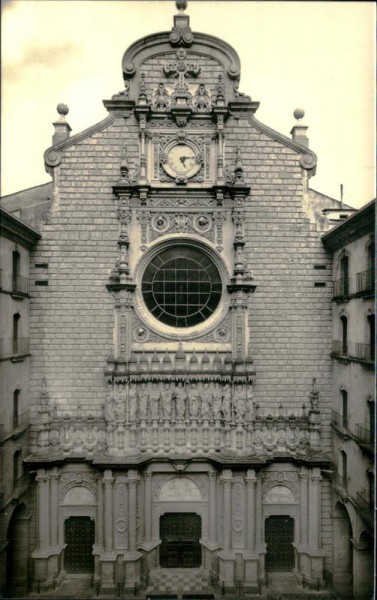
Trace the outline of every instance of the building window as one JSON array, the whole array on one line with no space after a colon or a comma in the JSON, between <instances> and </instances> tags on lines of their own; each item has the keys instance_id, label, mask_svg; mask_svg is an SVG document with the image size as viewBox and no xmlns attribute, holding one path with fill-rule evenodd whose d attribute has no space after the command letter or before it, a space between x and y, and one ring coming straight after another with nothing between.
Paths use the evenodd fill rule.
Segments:
<instances>
[{"instance_id":1,"label":"building window","mask_svg":"<svg viewBox=\"0 0 377 600\"><path fill-rule=\"evenodd\" d=\"M375 316L376 315L372 314L367 317L368 321L369 331L369 340L370 356L370 360L374 360L375 356Z\"/></svg>"},{"instance_id":2,"label":"building window","mask_svg":"<svg viewBox=\"0 0 377 600\"><path fill-rule=\"evenodd\" d=\"M347 429L348 427L348 394L346 390L341 390L342 400L342 424L343 428Z\"/></svg>"},{"instance_id":3,"label":"building window","mask_svg":"<svg viewBox=\"0 0 377 600\"><path fill-rule=\"evenodd\" d=\"M13 354L18 354L19 348L19 327L20 315L17 313L13 315L13 332L12 336L13 350Z\"/></svg>"},{"instance_id":4,"label":"building window","mask_svg":"<svg viewBox=\"0 0 377 600\"><path fill-rule=\"evenodd\" d=\"M347 470L347 457L346 452L342 450L340 453L341 457L341 475L344 489L345 488L347 487L347 481L348 477Z\"/></svg>"},{"instance_id":5,"label":"building window","mask_svg":"<svg viewBox=\"0 0 377 600\"><path fill-rule=\"evenodd\" d=\"M211 258L202 250L187 246L175 246L163 250L156 255L147 266L142 277L142 292L145 303L153 316L166 325L182 328L194 326L204 321L210 317L219 305L222 292L222 283L220 273Z\"/></svg>"},{"instance_id":6,"label":"building window","mask_svg":"<svg viewBox=\"0 0 377 600\"><path fill-rule=\"evenodd\" d=\"M342 329L342 341L341 339L342 345L342 354L347 357L348 351L347 353L348 347L348 320L346 316L342 316L340 317Z\"/></svg>"},{"instance_id":7,"label":"building window","mask_svg":"<svg viewBox=\"0 0 377 600\"><path fill-rule=\"evenodd\" d=\"M348 296L349 290L349 261L348 256L343 256L341 260L340 267L341 265L341 280L342 292L344 296Z\"/></svg>"},{"instance_id":8,"label":"building window","mask_svg":"<svg viewBox=\"0 0 377 600\"><path fill-rule=\"evenodd\" d=\"M373 239L368 246L367 251L367 263L368 271L370 274L370 287L373 287L374 283L375 275L375 242Z\"/></svg>"},{"instance_id":9,"label":"building window","mask_svg":"<svg viewBox=\"0 0 377 600\"><path fill-rule=\"evenodd\" d=\"M13 428L15 429L18 427L19 423L19 402L20 390L16 389L13 394Z\"/></svg>"},{"instance_id":10,"label":"building window","mask_svg":"<svg viewBox=\"0 0 377 600\"><path fill-rule=\"evenodd\" d=\"M18 251L13 251L12 256L12 290L14 291L18 291L19 276L20 268L20 255Z\"/></svg>"},{"instance_id":11,"label":"building window","mask_svg":"<svg viewBox=\"0 0 377 600\"><path fill-rule=\"evenodd\" d=\"M18 450L14 453L13 458L13 480L14 486L16 486L21 476L21 470L22 466L21 457L21 450Z\"/></svg>"}]
</instances>

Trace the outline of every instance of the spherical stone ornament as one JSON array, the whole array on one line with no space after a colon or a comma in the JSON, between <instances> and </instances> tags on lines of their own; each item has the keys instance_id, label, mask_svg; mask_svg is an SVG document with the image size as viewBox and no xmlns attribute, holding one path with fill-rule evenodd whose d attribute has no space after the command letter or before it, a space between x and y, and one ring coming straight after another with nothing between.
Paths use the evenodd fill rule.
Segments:
<instances>
[{"instance_id":1,"label":"spherical stone ornament","mask_svg":"<svg viewBox=\"0 0 377 600\"><path fill-rule=\"evenodd\" d=\"M57 112L61 115L67 115L69 111L69 109L67 105L63 103L59 103L56 108Z\"/></svg>"},{"instance_id":2,"label":"spherical stone ornament","mask_svg":"<svg viewBox=\"0 0 377 600\"><path fill-rule=\"evenodd\" d=\"M311 169L315 166L316 162L316 156L308 153L306 154L301 155L300 162L301 166L305 169Z\"/></svg>"},{"instance_id":3,"label":"spherical stone ornament","mask_svg":"<svg viewBox=\"0 0 377 600\"><path fill-rule=\"evenodd\" d=\"M305 112L303 108L296 108L294 111L293 116L294 114L295 119L299 120L303 118L305 116Z\"/></svg>"}]
</instances>

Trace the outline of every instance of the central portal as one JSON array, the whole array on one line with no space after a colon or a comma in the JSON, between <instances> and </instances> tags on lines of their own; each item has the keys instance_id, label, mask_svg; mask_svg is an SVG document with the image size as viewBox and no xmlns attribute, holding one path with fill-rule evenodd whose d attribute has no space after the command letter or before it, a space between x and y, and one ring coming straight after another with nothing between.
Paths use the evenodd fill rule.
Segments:
<instances>
[{"instance_id":1,"label":"central portal","mask_svg":"<svg viewBox=\"0 0 377 600\"><path fill-rule=\"evenodd\" d=\"M160 517L160 538L162 541L160 548L160 566L167 568L192 568L201 566L201 547L200 543L201 533L201 517L194 513L166 513Z\"/></svg>"}]
</instances>

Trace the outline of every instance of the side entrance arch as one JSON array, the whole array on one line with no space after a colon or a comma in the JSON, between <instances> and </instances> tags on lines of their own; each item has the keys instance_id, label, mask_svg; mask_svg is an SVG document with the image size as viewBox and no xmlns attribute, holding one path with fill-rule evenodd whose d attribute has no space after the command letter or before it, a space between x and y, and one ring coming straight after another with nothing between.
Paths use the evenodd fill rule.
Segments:
<instances>
[{"instance_id":1,"label":"side entrance arch","mask_svg":"<svg viewBox=\"0 0 377 600\"><path fill-rule=\"evenodd\" d=\"M201 517L194 513L166 513L160 517L160 537L161 541L160 552L160 566L168 568L192 568L201 566L202 556L200 541L201 535Z\"/></svg>"},{"instance_id":2,"label":"side entrance arch","mask_svg":"<svg viewBox=\"0 0 377 600\"><path fill-rule=\"evenodd\" d=\"M94 521L89 517L70 517L66 519L64 524L66 548L64 554L64 566L67 573L92 573L94 570L94 565L93 546L95 542L95 528Z\"/></svg>"},{"instance_id":3,"label":"side entrance arch","mask_svg":"<svg viewBox=\"0 0 377 600\"><path fill-rule=\"evenodd\" d=\"M7 550L7 597L16 597L24 595L27 591L28 587L29 549L29 519L27 514L27 510L24 504L19 505L21 506L16 507L9 522L7 539L8 543Z\"/></svg>"},{"instance_id":4,"label":"side entrance arch","mask_svg":"<svg viewBox=\"0 0 377 600\"><path fill-rule=\"evenodd\" d=\"M291 516L270 516L265 521L265 540L267 547L267 552L265 562L265 567L267 572L280 572L291 571L294 567L294 549L293 545L294 537L294 520Z\"/></svg>"}]
</instances>

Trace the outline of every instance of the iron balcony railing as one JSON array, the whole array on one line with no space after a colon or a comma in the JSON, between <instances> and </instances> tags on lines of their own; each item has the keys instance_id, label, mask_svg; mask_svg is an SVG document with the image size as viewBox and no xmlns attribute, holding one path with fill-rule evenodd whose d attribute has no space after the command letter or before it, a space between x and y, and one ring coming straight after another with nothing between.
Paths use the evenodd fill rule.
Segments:
<instances>
[{"instance_id":1,"label":"iron balcony railing","mask_svg":"<svg viewBox=\"0 0 377 600\"><path fill-rule=\"evenodd\" d=\"M25 337L20 337L13 339L0 339L0 359L10 358L14 357L23 356L29 354L29 338Z\"/></svg>"},{"instance_id":2,"label":"iron balcony railing","mask_svg":"<svg viewBox=\"0 0 377 600\"><path fill-rule=\"evenodd\" d=\"M346 416L332 409L331 414L331 422L339 428L342 429L347 429L348 425L348 420Z\"/></svg>"},{"instance_id":3,"label":"iron balcony railing","mask_svg":"<svg viewBox=\"0 0 377 600\"><path fill-rule=\"evenodd\" d=\"M364 425L358 424L357 423L356 428L355 436L360 443L368 445L373 445L374 443L375 437L375 433L373 429L369 430Z\"/></svg>"},{"instance_id":4,"label":"iron balcony railing","mask_svg":"<svg viewBox=\"0 0 377 600\"><path fill-rule=\"evenodd\" d=\"M355 354L357 359L363 360L370 361L374 360L374 347L370 344L360 343L356 343L355 346Z\"/></svg>"},{"instance_id":5,"label":"iron balcony railing","mask_svg":"<svg viewBox=\"0 0 377 600\"><path fill-rule=\"evenodd\" d=\"M29 292L29 279L25 277L19 275L12 277L12 291L13 293L17 293L28 294Z\"/></svg>"},{"instance_id":6,"label":"iron balcony railing","mask_svg":"<svg viewBox=\"0 0 377 600\"><path fill-rule=\"evenodd\" d=\"M373 522L374 500L373 498L369 498L366 490L356 493L355 503L357 508L361 515L368 520Z\"/></svg>"},{"instance_id":7,"label":"iron balcony railing","mask_svg":"<svg viewBox=\"0 0 377 600\"><path fill-rule=\"evenodd\" d=\"M13 418L10 424L0 424L0 445L4 441L16 434L20 435L21 432L29 427L30 423L30 411L25 411L25 412L18 414L13 415Z\"/></svg>"},{"instance_id":8,"label":"iron balcony railing","mask_svg":"<svg viewBox=\"0 0 377 600\"><path fill-rule=\"evenodd\" d=\"M348 356L348 346L347 342L340 341L336 340L332 340L332 350L333 354L340 356Z\"/></svg>"},{"instance_id":9,"label":"iron balcony railing","mask_svg":"<svg viewBox=\"0 0 377 600\"><path fill-rule=\"evenodd\" d=\"M332 479L334 484L339 487L345 490L347 490L347 478L336 472L335 471L332 475Z\"/></svg>"},{"instance_id":10,"label":"iron balcony railing","mask_svg":"<svg viewBox=\"0 0 377 600\"><path fill-rule=\"evenodd\" d=\"M346 297L349 295L350 291L350 279L348 278L343 278L333 281L333 297Z\"/></svg>"},{"instance_id":11,"label":"iron balcony railing","mask_svg":"<svg viewBox=\"0 0 377 600\"><path fill-rule=\"evenodd\" d=\"M356 288L358 293L363 292L372 291L374 288L374 273L372 269L367 270L356 274Z\"/></svg>"}]
</instances>

